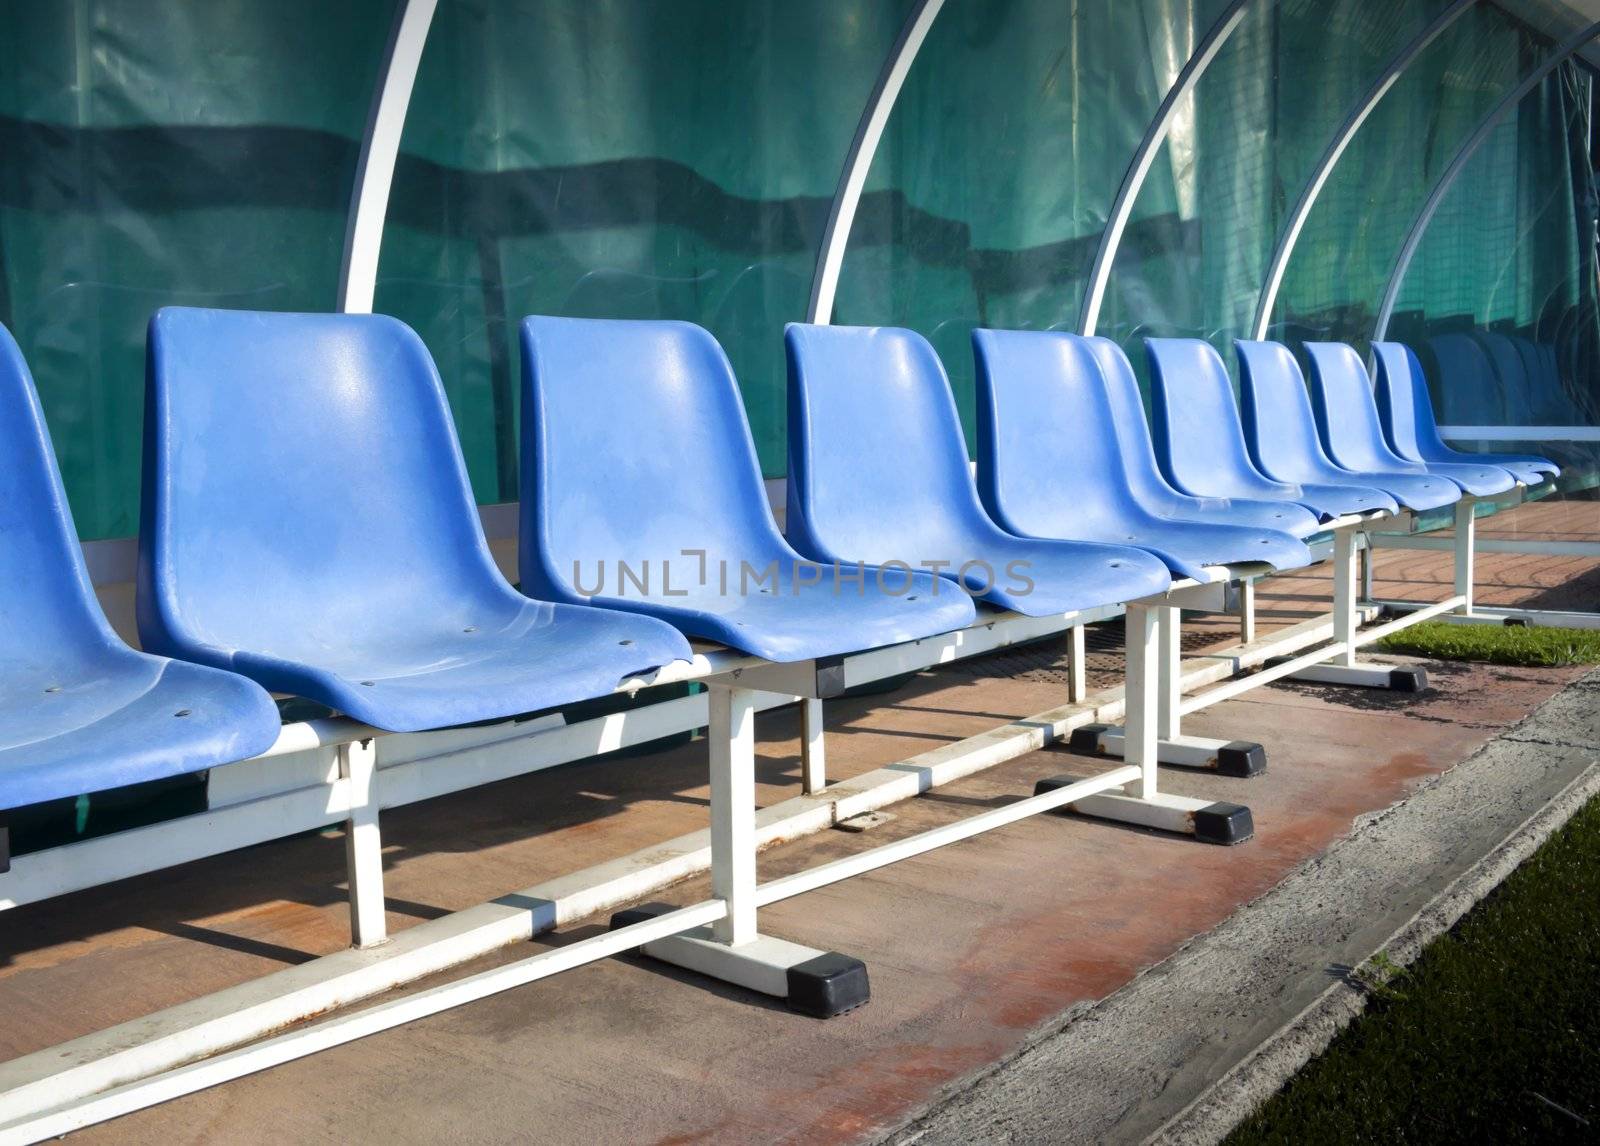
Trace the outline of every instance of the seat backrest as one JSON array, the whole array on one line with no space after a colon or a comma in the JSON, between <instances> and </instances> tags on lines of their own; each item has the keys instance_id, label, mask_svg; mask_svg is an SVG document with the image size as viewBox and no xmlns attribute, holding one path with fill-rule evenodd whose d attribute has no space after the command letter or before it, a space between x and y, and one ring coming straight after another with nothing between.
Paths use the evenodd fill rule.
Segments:
<instances>
[{"instance_id":1,"label":"seat backrest","mask_svg":"<svg viewBox=\"0 0 1600 1146\"><path fill-rule=\"evenodd\" d=\"M1515 350L1525 383L1525 392L1528 405L1525 414L1529 424L1548 425L1572 421L1575 413L1570 397L1560 384L1559 376L1551 374L1547 368L1548 364L1539 347L1530 338L1520 335L1507 335L1506 339Z\"/></svg>"},{"instance_id":2,"label":"seat backrest","mask_svg":"<svg viewBox=\"0 0 1600 1146\"><path fill-rule=\"evenodd\" d=\"M299 314L166 307L150 321L138 617L144 646L224 665L235 650L274 651L289 637L335 640L363 625L392 630L400 617L415 616L435 625L472 608L483 592L511 591L493 565L476 511L445 394L431 358L416 333L396 319L375 315Z\"/></svg>"},{"instance_id":3,"label":"seat backrest","mask_svg":"<svg viewBox=\"0 0 1600 1146\"><path fill-rule=\"evenodd\" d=\"M1376 365L1376 400L1386 441L1397 454L1410 461L1423 461L1428 454L1436 454L1444 448L1437 431L1429 395L1420 361L1409 346L1394 342L1372 342Z\"/></svg>"},{"instance_id":4,"label":"seat backrest","mask_svg":"<svg viewBox=\"0 0 1600 1146\"><path fill-rule=\"evenodd\" d=\"M8 330L0 326L0 485L0 665L28 670L81 662L86 654L120 644L95 598L58 471L40 403L22 353Z\"/></svg>"},{"instance_id":5,"label":"seat backrest","mask_svg":"<svg viewBox=\"0 0 1600 1146\"><path fill-rule=\"evenodd\" d=\"M1372 387L1365 365L1353 348L1343 343L1307 342L1305 346L1311 365L1312 402L1318 429L1328 456L1343 468L1361 471L1380 471L1406 467L1411 464L1392 450L1383 437Z\"/></svg>"},{"instance_id":6,"label":"seat backrest","mask_svg":"<svg viewBox=\"0 0 1600 1146\"><path fill-rule=\"evenodd\" d=\"M1161 513L1174 506L1176 493L1161 474L1153 447L1149 425L1138 383L1131 363L1119 344L1109 337L1093 336L1082 340L1098 366L1118 438L1125 473L1133 499L1152 512Z\"/></svg>"},{"instance_id":7,"label":"seat backrest","mask_svg":"<svg viewBox=\"0 0 1600 1146\"><path fill-rule=\"evenodd\" d=\"M561 600L583 600L575 580L621 562L634 569L684 564L684 551L703 551L714 569L717 561L767 560L790 556L772 517L738 387L727 357L709 331L679 321L580 319L532 316L521 325L523 397L520 554L523 590Z\"/></svg>"},{"instance_id":8,"label":"seat backrest","mask_svg":"<svg viewBox=\"0 0 1600 1146\"><path fill-rule=\"evenodd\" d=\"M1264 472L1291 480L1304 471L1308 458L1313 464L1326 462L1319 439L1304 376L1292 353L1281 342L1236 340L1235 344L1239 362L1243 427L1252 458Z\"/></svg>"},{"instance_id":9,"label":"seat backrest","mask_svg":"<svg viewBox=\"0 0 1600 1146\"><path fill-rule=\"evenodd\" d=\"M917 562L971 549L971 540L999 532L979 506L958 414L944 369L932 346L921 335L905 329L789 324L785 336L789 369L789 454L787 535L801 552L816 559Z\"/></svg>"},{"instance_id":10,"label":"seat backrest","mask_svg":"<svg viewBox=\"0 0 1600 1146\"><path fill-rule=\"evenodd\" d=\"M1113 522L1134 507L1124 471L1117 434L1097 363L1082 339L1064 333L978 329L971 334L976 360L977 398L978 485L982 503L994 520L1012 532L1041 537L1073 537L1087 525Z\"/></svg>"},{"instance_id":11,"label":"seat backrest","mask_svg":"<svg viewBox=\"0 0 1600 1146\"><path fill-rule=\"evenodd\" d=\"M1469 333L1453 332L1429 337L1428 346L1438 366L1439 403L1436 413L1447 424L1504 424L1508 421L1509 401L1504 384L1483 345Z\"/></svg>"},{"instance_id":12,"label":"seat backrest","mask_svg":"<svg viewBox=\"0 0 1600 1146\"><path fill-rule=\"evenodd\" d=\"M1154 444L1164 475L1183 492L1198 494L1211 487L1210 478L1220 469L1249 475L1257 473L1249 458L1233 388L1224 363L1212 344L1200 339L1149 338L1145 341L1151 369Z\"/></svg>"},{"instance_id":13,"label":"seat backrest","mask_svg":"<svg viewBox=\"0 0 1600 1146\"><path fill-rule=\"evenodd\" d=\"M1506 335L1493 331L1475 331L1476 339L1487 356L1504 395L1506 420L1509 425L1530 424L1534 421L1535 397L1533 391L1534 382L1528 373L1524 359L1516 344Z\"/></svg>"}]
</instances>

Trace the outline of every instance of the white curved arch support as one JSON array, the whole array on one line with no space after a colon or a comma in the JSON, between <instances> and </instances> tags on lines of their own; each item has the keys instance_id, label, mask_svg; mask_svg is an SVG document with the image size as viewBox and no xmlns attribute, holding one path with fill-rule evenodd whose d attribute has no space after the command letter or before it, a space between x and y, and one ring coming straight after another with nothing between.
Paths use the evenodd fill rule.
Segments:
<instances>
[{"instance_id":1,"label":"white curved arch support","mask_svg":"<svg viewBox=\"0 0 1600 1146\"><path fill-rule=\"evenodd\" d=\"M884 63L864 110L846 157L819 250L806 319L809 323L826 324L830 323L845 250L867 176L888 119L910 69L932 23L942 8L945 0L918 0L905 22Z\"/></svg>"},{"instance_id":2,"label":"white curved arch support","mask_svg":"<svg viewBox=\"0 0 1600 1146\"><path fill-rule=\"evenodd\" d=\"M1274 248L1252 325L1251 339L1265 340L1287 265L1311 210L1333 170L1357 132L1384 96L1416 58L1478 0L1455 0L1396 55L1354 107L1328 145L1291 212Z\"/></svg>"},{"instance_id":3,"label":"white curved arch support","mask_svg":"<svg viewBox=\"0 0 1600 1146\"><path fill-rule=\"evenodd\" d=\"M1386 286L1372 337L1375 342L1384 339L1403 281L1423 235L1446 195L1480 146L1488 139L1506 113L1511 110L1558 66L1600 34L1600 21L1589 25L1563 40L1541 64L1492 108L1460 148L1437 182L1420 212L1412 223Z\"/></svg>"},{"instance_id":4,"label":"white curved arch support","mask_svg":"<svg viewBox=\"0 0 1600 1146\"><path fill-rule=\"evenodd\" d=\"M1179 73L1153 118L1126 172L1110 210L1085 290L1079 321L1079 333L1094 335L1111 268L1138 194L1160 147L1166 138L1179 104L1190 92L1243 18L1247 0L1233 0L1201 40Z\"/></svg>"},{"instance_id":5,"label":"white curved arch support","mask_svg":"<svg viewBox=\"0 0 1600 1146\"><path fill-rule=\"evenodd\" d=\"M402 0L390 35L361 150L348 217L339 284L338 309L345 313L371 313L374 299L378 261L394 171L405 120L425 44L438 0Z\"/></svg>"}]
</instances>

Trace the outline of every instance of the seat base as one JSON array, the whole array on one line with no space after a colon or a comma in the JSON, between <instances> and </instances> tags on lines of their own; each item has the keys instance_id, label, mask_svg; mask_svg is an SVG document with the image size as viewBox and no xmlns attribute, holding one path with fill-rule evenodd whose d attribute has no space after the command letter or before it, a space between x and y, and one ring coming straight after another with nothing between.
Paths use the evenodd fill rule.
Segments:
<instances>
[{"instance_id":1,"label":"seat base","mask_svg":"<svg viewBox=\"0 0 1600 1146\"><path fill-rule=\"evenodd\" d=\"M1157 740L1157 759L1160 764L1212 771L1220 775L1237 778L1248 778L1264 773L1267 764L1265 748L1259 743L1243 741L1228 741L1184 735ZM1093 724L1074 729L1069 740L1069 750L1082 754L1122 757L1124 753L1124 729L1120 726Z\"/></svg>"},{"instance_id":2,"label":"seat base","mask_svg":"<svg viewBox=\"0 0 1600 1146\"><path fill-rule=\"evenodd\" d=\"M1393 690L1398 692L1417 693L1424 691L1428 685L1425 668L1412 666L1395 666L1380 664L1359 664L1353 665L1319 664L1288 674L1289 679Z\"/></svg>"},{"instance_id":3,"label":"seat base","mask_svg":"<svg viewBox=\"0 0 1600 1146\"><path fill-rule=\"evenodd\" d=\"M1243 843L1253 837L1253 819L1247 807L1230 803L1208 801L1161 793L1147 799L1117 793L1098 793L1079 800L1060 810L1060 814L1076 814L1179 834L1189 835L1202 842L1224 845ZM1081 781L1077 776L1058 776L1037 781L1035 796Z\"/></svg>"},{"instance_id":4,"label":"seat base","mask_svg":"<svg viewBox=\"0 0 1600 1146\"><path fill-rule=\"evenodd\" d=\"M715 940L711 927L701 927L643 945L640 950L645 956L787 1001L791 1010L816 1018L830 1018L858 1008L870 1000L870 989L866 965L859 960L836 952L823 951L766 935L736 946ZM679 909L674 905L656 902L614 913L610 923L612 930L653 919Z\"/></svg>"}]
</instances>

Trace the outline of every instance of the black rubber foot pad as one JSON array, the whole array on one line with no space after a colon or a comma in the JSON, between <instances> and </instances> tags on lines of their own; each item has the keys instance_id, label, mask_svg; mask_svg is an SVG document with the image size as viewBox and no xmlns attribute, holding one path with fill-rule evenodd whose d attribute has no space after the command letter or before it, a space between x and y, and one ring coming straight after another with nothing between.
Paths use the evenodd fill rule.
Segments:
<instances>
[{"instance_id":1,"label":"black rubber foot pad","mask_svg":"<svg viewBox=\"0 0 1600 1146\"><path fill-rule=\"evenodd\" d=\"M1195 838L1203 842L1225 845L1232 845L1248 841L1253 835L1253 822L1250 810L1246 807L1228 803L1215 803L1194 812Z\"/></svg>"},{"instance_id":2,"label":"black rubber foot pad","mask_svg":"<svg viewBox=\"0 0 1600 1146\"><path fill-rule=\"evenodd\" d=\"M653 902L615 912L611 917L609 929L613 930L654 919L679 909L677 905L660 902Z\"/></svg>"},{"instance_id":3,"label":"black rubber foot pad","mask_svg":"<svg viewBox=\"0 0 1600 1146\"><path fill-rule=\"evenodd\" d=\"M830 1018L855 1009L868 1002L870 995L867 967L861 960L833 952L828 952L787 969L787 1004L791 1010L814 1018Z\"/></svg>"},{"instance_id":4,"label":"black rubber foot pad","mask_svg":"<svg viewBox=\"0 0 1600 1146\"><path fill-rule=\"evenodd\" d=\"M1419 693L1427 689L1427 677L1425 669L1418 667L1399 667L1390 669L1389 678L1389 688L1394 691L1413 693Z\"/></svg>"},{"instance_id":5,"label":"black rubber foot pad","mask_svg":"<svg viewBox=\"0 0 1600 1146\"><path fill-rule=\"evenodd\" d=\"M1106 724L1089 724L1073 729L1068 740L1068 747L1071 752L1088 755L1102 755L1101 735L1109 730L1111 726Z\"/></svg>"},{"instance_id":6,"label":"black rubber foot pad","mask_svg":"<svg viewBox=\"0 0 1600 1146\"><path fill-rule=\"evenodd\" d=\"M1035 785L1033 795L1038 796L1082 781L1082 777L1063 775L1038 780ZM1070 805L1050 810L1055 814L1070 814Z\"/></svg>"},{"instance_id":7,"label":"black rubber foot pad","mask_svg":"<svg viewBox=\"0 0 1600 1146\"><path fill-rule=\"evenodd\" d=\"M1237 778L1248 778L1264 773L1267 765L1266 753L1263 746L1255 742L1234 741L1218 749L1216 771L1220 775Z\"/></svg>"}]
</instances>

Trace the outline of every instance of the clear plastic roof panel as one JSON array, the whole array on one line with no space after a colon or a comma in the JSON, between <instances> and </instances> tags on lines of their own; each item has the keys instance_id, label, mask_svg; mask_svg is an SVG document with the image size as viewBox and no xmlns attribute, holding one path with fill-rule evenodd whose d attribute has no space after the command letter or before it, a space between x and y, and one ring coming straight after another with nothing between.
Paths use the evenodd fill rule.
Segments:
<instances>
[{"instance_id":1,"label":"clear plastic roof panel","mask_svg":"<svg viewBox=\"0 0 1600 1146\"><path fill-rule=\"evenodd\" d=\"M1594 73L1572 62L1557 70L1518 103L1472 157L1439 205L1407 270L1387 336L1415 347L1428 375L1440 421L1457 426L1600 427L1600 309L1597 305L1597 197L1594 173L1587 160ZM1595 443L1548 443L1527 445L1568 464L1593 464Z\"/></svg>"},{"instance_id":2,"label":"clear plastic roof panel","mask_svg":"<svg viewBox=\"0 0 1600 1146\"><path fill-rule=\"evenodd\" d=\"M1371 334L1385 287L1407 232L1437 180L1484 116L1533 69L1549 56L1558 41L1572 30L1575 22L1535 6L1515 14L1506 6L1478 3L1429 46L1396 82L1355 137L1319 197L1288 267L1274 318L1276 332L1290 339L1332 339L1350 341L1363 349ZM1535 163L1534 150L1566 146L1560 131L1553 137L1526 137L1524 162Z\"/></svg>"},{"instance_id":3,"label":"clear plastic roof panel","mask_svg":"<svg viewBox=\"0 0 1600 1146\"><path fill-rule=\"evenodd\" d=\"M1176 126L1167 146L1168 162L1154 170L1140 198L1172 202L1177 216L1162 241L1125 241L1115 262L1100 332L1125 341L1146 334L1204 337L1226 350L1231 339L1248 333L1275 243L1287 217L1345 116L1399 52L1445 7L1444 0L1408 0L1379 6L1361 0L1284 0L1280 3L1254 3L1188 98L1187 121Z\"/></svg>"}]
</instances>

